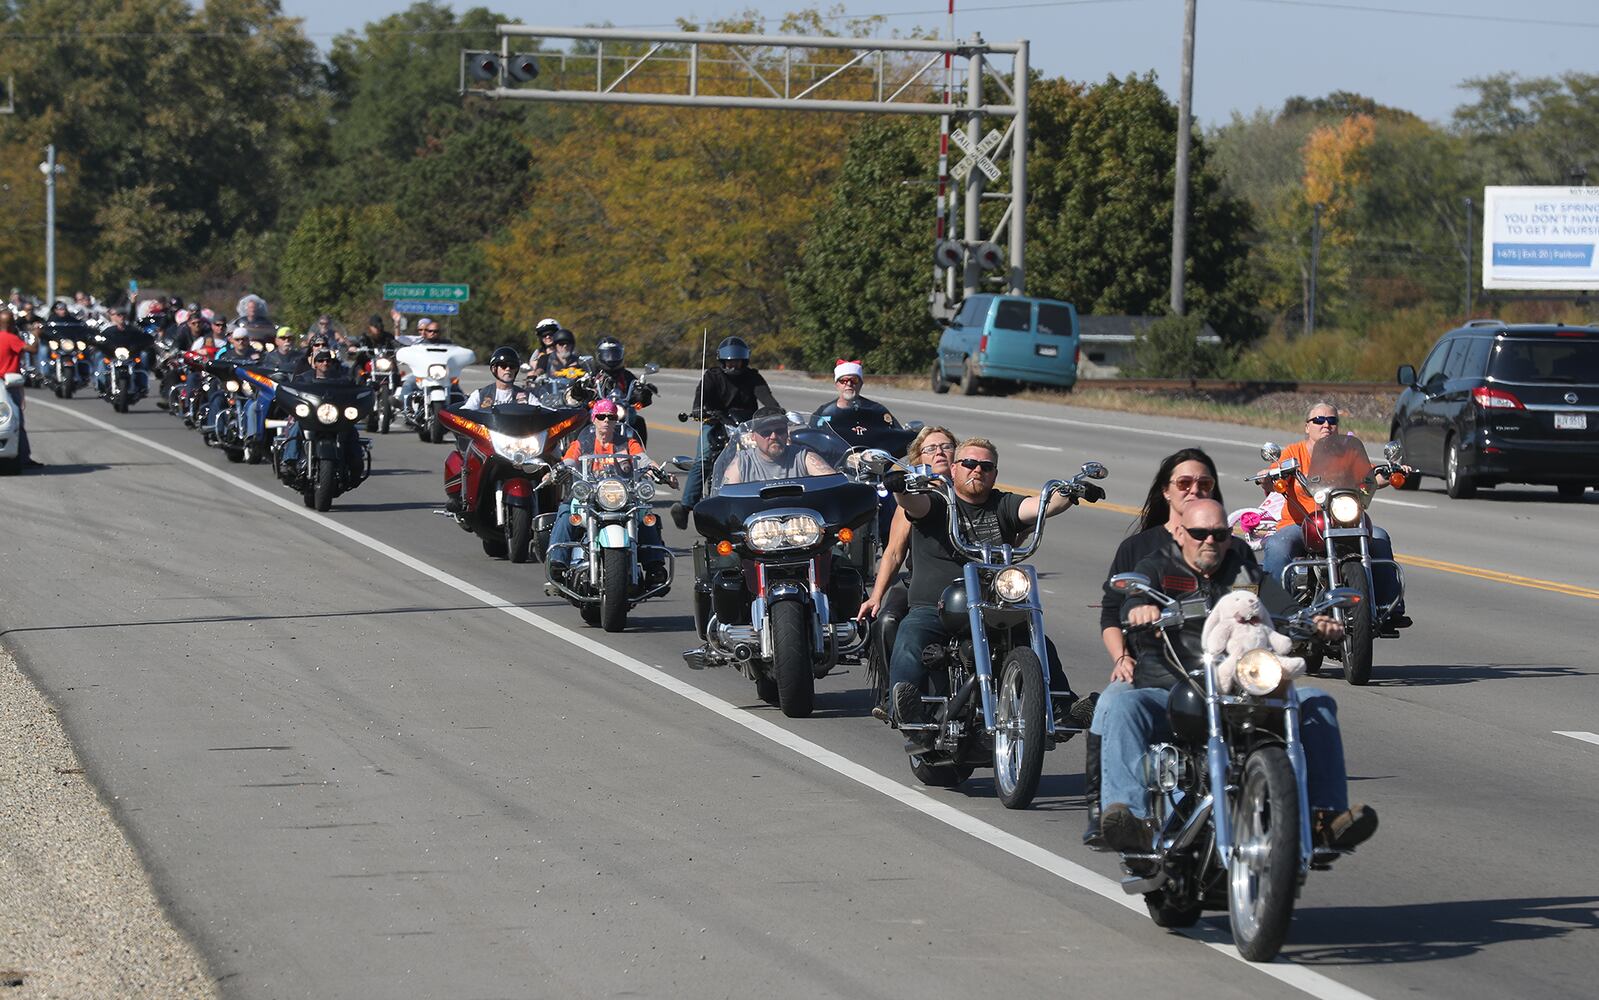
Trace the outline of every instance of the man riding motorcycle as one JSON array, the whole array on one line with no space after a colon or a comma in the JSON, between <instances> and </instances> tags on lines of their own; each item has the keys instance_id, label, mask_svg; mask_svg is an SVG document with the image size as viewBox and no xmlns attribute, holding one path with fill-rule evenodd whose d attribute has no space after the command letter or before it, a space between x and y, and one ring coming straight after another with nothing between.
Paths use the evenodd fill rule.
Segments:
<instances>
[{"instance_id":1,"label":"man riding motorcycle","mask_svg":"<svg viewBox=\"0 0 1599 1000\"><path fill-rule=\"evenodd\" d=\"M1145 631L1132 634L1137 653L1132 682L1114 681L1101 694L1090 731L1100 738L1101 837L1113 851L1149 851L1154 831L1148 811L1143 761L1149 746L1172 738L1166 707L1175 676L1164 666L1165 644ZM1147 577L1159 591L1182 602L1185 618L1171 639L1185 672L1200 668L1203 626L1216 601L1234 589L1252 590L1273 611L1289 611L1293 604L1273 579L1264 576L1247 548L1233 545L1224 507L1213 499L1200 499L1187 504L1177 536L1178 548L1164 547L1140 561L1135 571ZM1313 834L1326 846L1348 849L1369 838L1377 827L1376 812L1365 805L1348 806L1343 749L1334 700L1323 690L1300 686L1301 734L1308 765L1307 793L1313 814ZM1134 596L1125 601L1124 620L1134 630L1155 623L1161 611L1148 597ZM1343 626L1325 614L1314 619L1318 635L1336 641Z\"/></svg>"},{"instance_id":2,"label":"man riding motorcycle","mask_svg":"<svg viewBox=\"0 0 1599 1000\"><path fill-rule=\"evenodd\" d=\"M526 388L517 386L515 380L521 364L520 356L516 350L508 346L501 346L491 356L488 363L494 382L473 391L463 405L472 409L485 409L501 403L526 403L530 401L530 393Z\"/></svg>"},{"instance_id":3,"label":"man riding motorcycle","mask_svg":"<svg viewBox=\"0 0 1599 1000\"><path fill-rule=\"evenodd\" d=\"M319 383L332 383L353 384L344 371L332 350L324 345L311 354L311 369L292 378L290 385L315 387ZM291 415L287 425L281 429L281 437L284 443L282 454L284 480L291 480L300 460L301 439L297 432L298 418ZM349 468L359 468L363 463L359 433L354 425L350 425L342 434L339 442Z\"/></svg>"},{"instance_id":4,"label":"man riding motorcycle","mask_svg":"<svg viewBox=\"0 0 1599 1000\"><path fill-rule=\"evenodd\" d=\"M1277 529L1264 541L1261 561L1264 572L1272 581L1280 584L1283 571L1292 560L1306 554L1302 523L1319 506L1298 481L1291 480ZM1391 563L1378 561L1394 559L1390 535L1381 526L1371 526L1370 553L1374 561L1371 574L1374 590L1373 599L1380 608L1400 599L1386 623L1393 629L1407 628L1413 622L1405 615L1398 577ZM1311 460L1315 444L1338 432L1339 418L1336 407L1332 403L1318 402L1307 410L1305 438L1284 447L1278 464L1293 458L1311 476L1317 475ZM1390 485L1385 475L1369 475L1366 479L1378 489Z\"/></svg>"},{"instance_id":5,"label":"man riding motorcycle","mask_svg":"<svg viewBox=\"0 0 1599 1000\"><path fill-rule=\"evenodd\" d=\"M551 343L551 351L538 359L538 366L532 373L536 376L552 376L559 372L579 367L579 358L575 343L575 337L570 330L560 329L553 332Z\"/></svg>"},{"instance_id":6,"label":"man riding motorcycle","mask_svg":"<svg viewBox=\"0 0 1599 1000\"><path fill-rule=\"evenodd\" d=\"M562 456L563 462L573 471L578 470L582 456L615 455L617 464L638 462L644 467L655 467L636 438L622 436L620 411L614 402L601 398L593 404L590 414L591 422L568 447ZM553 576L558 577L565 571L571 551L570 543L578 541L583 533L582 525L574 525L564 512L555 518L551 531L547 559ZM644 521L637 538L641 553L650 553L650 561L642 561L648 586L653 586L666 579L666 573L660 524L658 520L653 524ZM675 478L668 476L668 483L675 485Z\"/></svg>"},{"instance_id":7,"label":"man riding motorcycle","mask_svg":"<svg viewBox=\"0 0 1599 1000\"><path fill-rule=\"evenodd\" d=\"M749 365L750 351L746 341L731 335L720 343L717 351L718 367L706 369L696 389L693 407L701 416L718 412L736 423L749 420L758 409L780 409L763 376ZM689 512L704 494L704 464L714 465L717 455L711 454L714 423L704 419L701 428L698 448L684 484L681 501L673 505L671 511L674 521L680 529L687 529Z\"/></svg>"}]
</instances>

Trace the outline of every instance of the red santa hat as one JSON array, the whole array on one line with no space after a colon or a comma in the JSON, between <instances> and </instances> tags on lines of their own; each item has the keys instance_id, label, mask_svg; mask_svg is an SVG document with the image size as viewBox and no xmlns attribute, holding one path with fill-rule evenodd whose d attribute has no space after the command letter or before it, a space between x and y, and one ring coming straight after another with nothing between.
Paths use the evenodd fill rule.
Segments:
<instances>
[{"instance_id":1,"label":"red santa hat","mask_svg":"<svg viewBox=\"0 0 1599 1000\"><path fill-rule=\"evenodd\" d=\"M862 363L858 360L850 360L838 359L833 370L835 382L847 376L853 376L864 381L864 369Z\"/></svg>"}]
</instances>

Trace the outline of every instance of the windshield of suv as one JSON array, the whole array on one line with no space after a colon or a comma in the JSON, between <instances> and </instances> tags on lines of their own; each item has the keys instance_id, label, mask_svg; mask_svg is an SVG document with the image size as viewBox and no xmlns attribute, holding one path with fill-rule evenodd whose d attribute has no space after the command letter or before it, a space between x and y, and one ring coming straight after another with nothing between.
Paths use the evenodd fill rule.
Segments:
<instances>
[{"instance_id":1,"label":"windshield of suv","mask_svg":"<svg viewBox=\"0 0 1599 1000\"><path fill-rule=\"evenodd\" d=\"M1539 340L1502 339L1495 345L1489 367L1489 375L1498 381L1524 383L1540 382L1566 384L1599 383L1599 339L1572 338L1568 340L1559 339Z\"/></svg>"}]
</instances>

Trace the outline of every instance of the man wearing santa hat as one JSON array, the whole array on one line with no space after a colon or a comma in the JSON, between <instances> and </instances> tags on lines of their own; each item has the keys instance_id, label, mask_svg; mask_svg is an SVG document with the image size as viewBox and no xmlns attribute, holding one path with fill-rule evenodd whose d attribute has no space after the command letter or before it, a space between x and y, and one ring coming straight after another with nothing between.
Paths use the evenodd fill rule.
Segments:
<instances>
[{"instance_id":1,"label":"man wearing santa hat","mask_svg":"<svg viewBox=\"0 0 1599 1000\"><path fill-rule=\"evenodd\" d=\"M864 369L861 361L838 359L833 370L838 395L835 401L825 403L817 409L816 415L860 409L864 405L866 409L877 410L887 409L861 396L860 392L864 379Z\"/></svg>"}]
</instances>

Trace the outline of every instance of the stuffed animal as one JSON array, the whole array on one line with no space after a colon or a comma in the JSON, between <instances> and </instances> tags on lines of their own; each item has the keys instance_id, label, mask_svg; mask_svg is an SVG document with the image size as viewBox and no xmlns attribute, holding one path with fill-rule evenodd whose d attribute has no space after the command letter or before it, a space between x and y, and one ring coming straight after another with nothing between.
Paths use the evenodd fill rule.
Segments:
<instances>
[{"instance_id":1,"label":"stuffed animal","mask_svg":"<svg viewBox=\"0 0 1599 1000\"><path fill-rule=\"evenodd\" d=\"M1258 596L1247 590L1234 590L1220 598L1208 616L1202 632L1202 649L1207 655L1226 654L1217 667L1217 680L1221 694L1232 693L1237 686L1236 673L1238 659L1250 650L1268 648L1282 660L1286 678L1292 678L1304 673L1305 661L1301 658L1287 656L1292 647L1292 640L1273 629L1271 616Z\"/></svg>"}]
</instances>

